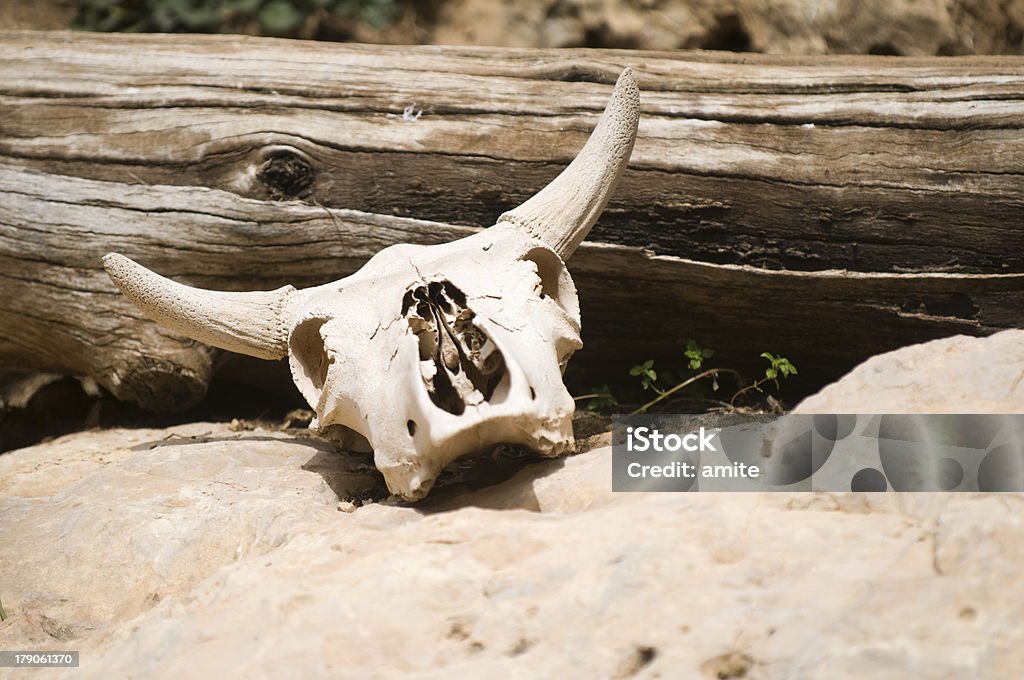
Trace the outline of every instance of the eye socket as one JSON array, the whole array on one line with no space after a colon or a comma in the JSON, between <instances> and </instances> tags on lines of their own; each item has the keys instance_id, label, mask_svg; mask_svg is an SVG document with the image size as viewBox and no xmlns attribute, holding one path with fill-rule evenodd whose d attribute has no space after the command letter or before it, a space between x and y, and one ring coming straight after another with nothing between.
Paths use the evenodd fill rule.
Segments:
<instances>
[{"instance_id":1,"label":"eye socket","mask_svg":"<svg viewBox=\"0 0 1024 680\"><path fill-rule=\"evenodd\" d=\"M575 287L564 265L555 253L545 248L538 247L528 251L521 257L525 261L533 262L536 267L538 275L541 281L541 298L547 297L552 299L564 310L577 318L579 314L578 300Z\"/></svg>"},{"instance_id":2,"label":"eye socket","mask_svg":"<svg viewBox=\"0 0 1024 680\"><path fill-rule=\"evenodd\" d=\"M318 403L330 366L333 360L327 353L321 331L328 318L313 317L302 322L296 326L289 340L291 360L295 382L300 391L313 407Z\"/></svg>"}]
</instances>

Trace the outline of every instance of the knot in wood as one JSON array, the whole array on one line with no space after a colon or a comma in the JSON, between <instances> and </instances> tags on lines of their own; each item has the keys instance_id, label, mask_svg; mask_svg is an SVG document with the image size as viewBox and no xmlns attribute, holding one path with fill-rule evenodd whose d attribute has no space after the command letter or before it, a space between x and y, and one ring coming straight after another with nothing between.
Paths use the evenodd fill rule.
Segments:
<instances>
[{"instance_id":1,"label":"knot in wood","mask_svg":"<svg viewBox=\"0 0 1024 680\"><path fill-rule=\"evenodd\" d=\"M286 200L300 197L308 191L312 185L315 173L311 163L296 150L278 148L266 154L266 159L259 169L257 175L258 179L265 187L270 197L277 200Z\"/></svg>"}]
</instances>

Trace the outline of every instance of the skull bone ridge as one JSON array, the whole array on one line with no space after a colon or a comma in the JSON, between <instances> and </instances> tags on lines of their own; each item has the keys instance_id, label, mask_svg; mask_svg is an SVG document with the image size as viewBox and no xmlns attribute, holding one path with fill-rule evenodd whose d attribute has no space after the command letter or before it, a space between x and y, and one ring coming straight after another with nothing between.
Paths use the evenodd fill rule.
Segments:
<instances>
[{"instance_id":1,"label":"skull bone ridge","mask_svg":"<svg viewBox=\"0 0 1024 680\"><path fill-rule=\"evenodd\" d=\"M579 306L575 287L564 264L600 215L631 154L639 116L639 91L629 68L619 78L603 117L578 157L542 191L500 218L494 227L449 243L429 246L396 245L383 249L354 274L335 282L299 291L289 286L274 291L235 293L199 290L165 279L121 255L109 254L103 260L109 275L124 294L152 318L175 331L217 347L267 359L288 357L295 384L317 414L310 427L340 438L349 445L368 444L391 492L412 501L424 497L448 462L499 443L520 444L551 457L573 449L573 401L561 379L570 356L581 347Z\"/></svg>"}]
</instances>

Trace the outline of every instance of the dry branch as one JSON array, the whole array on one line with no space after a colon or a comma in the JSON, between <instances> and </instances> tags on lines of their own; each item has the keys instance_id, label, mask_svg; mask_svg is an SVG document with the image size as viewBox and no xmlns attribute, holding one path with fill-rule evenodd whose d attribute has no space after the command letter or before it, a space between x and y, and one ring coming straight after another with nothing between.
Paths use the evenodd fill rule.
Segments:
<instances>
[{"instance_id":1,"label":"dry branch","mask_svg":"<svg viewBox=\"0 0 1024 680\"><path fill-rule=\"evenodd\" d=\"M221 36L121 36L17 33L0 35L0 370L57 370L91 375L120 397L163 409L197 400L211 375L212 351L157 328L120 299L100 268L99 257L115 249L164 274L190 284L234 290L323 283L355 269L382 247L399 242L434 243L483 226L545 185L579 151L623 65L636 68L643 93L640 132L629 171L589 240L569 263L581 292L586 362L629 361L678 349L688 336L725 352L779 350L802 367L835 369L901 344L957 333L983 334L1024 322L1024 180L1024 59L780 58L746 55L579 50L561 51L332 45Z\"/></svg>"}]
</instances>

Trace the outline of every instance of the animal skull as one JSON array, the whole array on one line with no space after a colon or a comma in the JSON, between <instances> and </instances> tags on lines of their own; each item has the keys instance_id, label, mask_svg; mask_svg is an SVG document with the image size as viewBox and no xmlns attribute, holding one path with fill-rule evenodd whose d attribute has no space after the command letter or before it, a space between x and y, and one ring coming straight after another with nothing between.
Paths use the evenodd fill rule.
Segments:
<instances>
[{"instance_id":1,"label":"animal skull","mask_svg":"<svg viewBox=\"0 0 1024 680\"><path fill-rule=\"evenodd\" d=\"M551 457L572 449L574 402L560 379L571 354L581 347L578 296L564 263L587 234L604 207L631 154L638 124L639 91L629 68L620 77L604 115L582 151L561 175L528 201L500 217L494 227L453 242L433 246L395 245L382 250L357 272L339 281L300 291L288 286L273 291L241 293L207 291L173 283L117 253L104 256L105 269L120 290L153 319L176 331L213 346L266 359L288 357L294 381L317 415L310 427L371 448L390 491L412 501L426 496L441 470L457 457L500 443L522 444Z\"/></svg>"}]
</instances>

